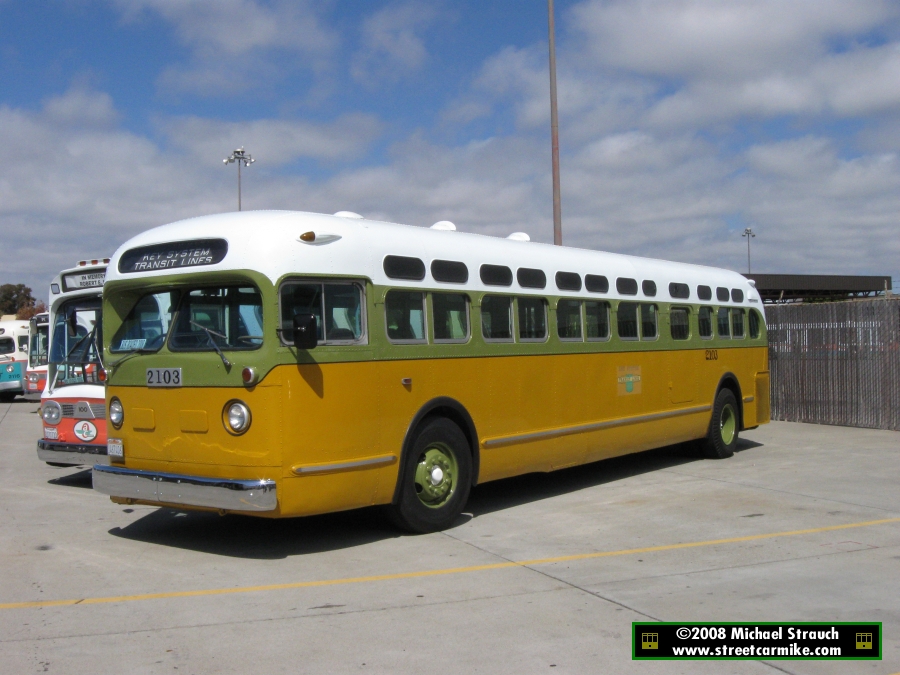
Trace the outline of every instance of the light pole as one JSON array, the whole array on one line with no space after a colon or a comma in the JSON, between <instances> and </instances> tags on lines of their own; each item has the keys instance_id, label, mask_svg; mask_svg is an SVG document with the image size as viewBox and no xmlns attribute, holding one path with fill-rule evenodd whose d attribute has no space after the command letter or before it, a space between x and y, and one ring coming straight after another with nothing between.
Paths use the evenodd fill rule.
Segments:
<instances>
[{"instance_id":1,"label":"light pole","mask_svg":"<svg viewBox=\"0 0 900 675\"><path fill-rule=\"evenodd\" d=\"M559 151L557 99L555 41L554 0L548 0L549 28L549 57L551 112L551 135L552 157L553 187L554 244L561 247L562 243Z\"/></svg>"},{"instance_id":2,"label":"light pole","mask_svg":"<svg viewBox=\"0 0 900 675\"><path fill-rule=\"evenodd\" d=\"M748 276L751 272L751 268L750 245L750 240L756 236L752 231L752 229L748 227L743 231L742 237L747 237L747 246L748 268Z\"/></svg>"},{"instance_id":3,"label":"light pole","mask_svg":"<svg viewBox=\"0 0 900 675\"><path fill-rule=\"evenodd\" d=\"M237 149L227 158L223 160L224 164L235 163L236 161L238 168L238 203L239 211L242 211L241 198L241 169L242 163L246 168L255 161L249 154L245 153L244 148L242 147Z\"/></svg>"}]
</instances>

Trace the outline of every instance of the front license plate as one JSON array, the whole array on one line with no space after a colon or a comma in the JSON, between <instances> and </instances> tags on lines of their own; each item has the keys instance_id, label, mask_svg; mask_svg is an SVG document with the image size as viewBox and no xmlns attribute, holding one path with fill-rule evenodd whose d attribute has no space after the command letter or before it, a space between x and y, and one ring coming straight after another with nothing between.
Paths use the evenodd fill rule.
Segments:
<instances>
[{"instance_id":1,"label":"front license plate","mask_svg":"<svg viewBox=\"0 0 900 675\"><path fill-rule=\"evenodd\" d=\"M182 368L147 368L146 383L148 387L182 387Z\"/></svg>"},{"instance_id":2,"label":"front license plate","mask_svg":"<svg viewBox=\"0 0 900 675\"><path fill-rule=\"evenodd\" d=\"M124 460L124 448L122 439L107 438L107 454L110 459Z\"/></svg>"}]
</instances>

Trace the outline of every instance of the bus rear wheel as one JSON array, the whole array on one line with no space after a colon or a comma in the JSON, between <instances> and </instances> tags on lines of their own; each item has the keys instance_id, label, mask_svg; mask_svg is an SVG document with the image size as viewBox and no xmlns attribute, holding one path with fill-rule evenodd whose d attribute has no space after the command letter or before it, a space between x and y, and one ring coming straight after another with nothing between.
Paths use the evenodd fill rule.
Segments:
<instances>
[{"instance_id":1,"label":"bus rear wheel","mask_svg":"<svg viewBox=\"0 0 900 675\"><path fill-rule=\"evenodd\" d=\"M701 450L706 457L716 459L723 459L732 456L737 443L739 432L739 419L737 402L732 391L724 387L718 393L716 397L707 437L702 442Z\"/></svg>"},{"instance_id":2,"label":"bus rear wheel","mask_svg":"<svg viewBox=\"0 0 900 675\"><path fill-rule=\"evenodd\" d=\"M471 452L465 436L456 424L444 418L438 418L426 423L416 436L400 470L399 478L401 482L398 500L391 506L390 515L394 523L408 532L425 533L441 530L451 526L460 514L468 499L472 476L472 463Z\"/></svg>"}]
</instances>

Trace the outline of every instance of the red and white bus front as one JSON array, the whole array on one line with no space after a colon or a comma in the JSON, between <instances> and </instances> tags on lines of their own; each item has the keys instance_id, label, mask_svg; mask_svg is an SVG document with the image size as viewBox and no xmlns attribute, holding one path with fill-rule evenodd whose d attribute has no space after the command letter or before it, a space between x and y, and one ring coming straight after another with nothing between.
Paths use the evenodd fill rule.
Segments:
<instances>
[{"instance_id":1,"label":"red and white bus front","mask_svg":"<svg viewBox=\"0 0 900 675\"><path fill-rule=\"evenodd\" d=\"M107 463L105 397L105 375L100 358L102 339L101 304L102 287L107 260L83 261L74 269L61 272L51 285L49 364L46 388L41 397L41 414L43 421L43 438L37 442L38 458L53 466L75 466Z\"/></svg>"}]
</instances>

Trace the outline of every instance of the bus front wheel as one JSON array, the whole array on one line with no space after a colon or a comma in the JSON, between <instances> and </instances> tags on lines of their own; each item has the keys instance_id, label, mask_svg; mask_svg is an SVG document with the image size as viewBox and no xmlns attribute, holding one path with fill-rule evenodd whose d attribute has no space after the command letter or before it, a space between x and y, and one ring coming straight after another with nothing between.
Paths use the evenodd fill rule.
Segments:
<instances>
[{"instance_id":1,"label":"bus front wheel","mask_svg":"<svg viewBox=\"0 0 900 675\"><path fill-rule=\"evenodd\" d=\"M419 533L438 531L450 527L460 514L468 499L472 477L472 458L466 437L456 424L444 418L438 418L426 423L417 435L406 456L398 478L401 482L397 502L391 506L390 515L395 524L408 531Z\"/></svg>"},{"instance_id":2,"label":"bus front wheel","mask_svg":"<svg viewBox=\"0 0 900 675\"><path fill-rule=\"evenodd\" d=\"M707 436L702 442L702 451L705 456L714 459L722 459L732 456L737 443L739 431L739 418L737 402L733 393L730 389L724 388L718 392L713 407L713 411Z\"/></svg>"}]
</instances>

